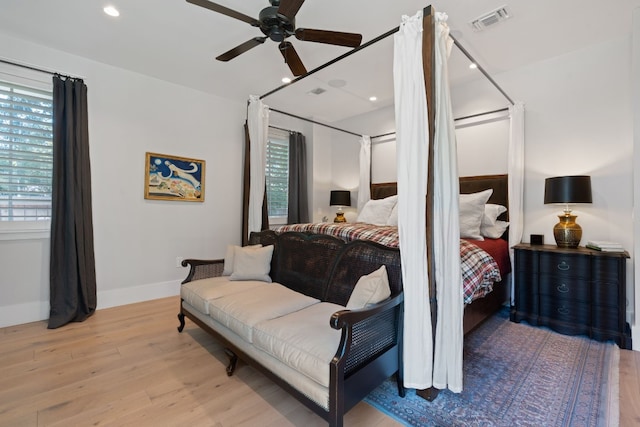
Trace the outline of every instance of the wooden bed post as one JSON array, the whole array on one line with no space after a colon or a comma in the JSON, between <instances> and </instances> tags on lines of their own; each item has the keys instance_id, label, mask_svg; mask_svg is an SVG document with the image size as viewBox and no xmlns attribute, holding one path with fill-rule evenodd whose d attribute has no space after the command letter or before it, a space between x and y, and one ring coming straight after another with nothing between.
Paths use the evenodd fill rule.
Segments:
<instances>
[{"instance_id":1,"label":"wooden bed post","mask_svg":"<svg viewBox=\"0 0 640 427\"><path fill-rule=\"evenodd\" d=\"M433 190L434 186L433 160L434 150L435 120L435 74L434 70L435 58L435 8L430 5L423 10L423 45L422 49L423 61L423 68L427 103L429 136L427 189L426 204L426 228L427 270L429 285L429 292L433 338L435 343L435 338L437 318L437 308L435 274L435 267L433 255L433 222L434 200ZM434 387L422 390L417 390L417 395L431 401L437 397L439 390Z\"/></svg>"}]
</instances>

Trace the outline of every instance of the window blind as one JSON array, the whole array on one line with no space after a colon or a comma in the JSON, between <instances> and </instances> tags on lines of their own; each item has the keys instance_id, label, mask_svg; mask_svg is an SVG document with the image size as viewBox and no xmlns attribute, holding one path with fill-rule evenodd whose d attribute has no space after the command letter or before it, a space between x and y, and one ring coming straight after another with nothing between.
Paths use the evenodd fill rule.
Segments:
<instances>
[{"instance_id":1,"label":"window blind","mask_svg":"<svg viewBox=\"0 0 640 427\"><path fill-rule=\"evenodd\" d=\"M50 220L51 214L52 171L53 159L53 104L51 91L42 90L19 85L0 80L0 221Z\"/></svg>"},{"instance_id":2,"label":"window blind","mask_svg":"<svg viewBox=\"0 0 640 427\"><path fill-rule=\"evenodd\" d=\"M265 172L268 210L269 217L287 217L288 211L288 192L289 170L289 153L288 134L286 138L270 133L267 144L266 163L266 168Z\"/></svg>"}]
</instances>

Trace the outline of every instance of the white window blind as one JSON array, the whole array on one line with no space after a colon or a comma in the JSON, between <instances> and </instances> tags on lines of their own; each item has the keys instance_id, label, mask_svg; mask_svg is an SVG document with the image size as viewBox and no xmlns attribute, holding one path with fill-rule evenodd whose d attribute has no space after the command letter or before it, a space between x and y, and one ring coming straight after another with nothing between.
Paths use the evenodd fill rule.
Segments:
<instances>
[{"instance_id":1,"label":"white window blind","mask_svg":"<svg viewBox=\"0 0 640 427\"><path fill-rule=\"evenodd\" d=\"M53 157L53 108L51 91L32 88L0 80L0 221L27 221L50 220L51 214L52 171Z\"/></svg>"},{"instance_id":2,"label":"white window blind","mask_svg":"<svg viewBox=\"0 0 640 427\"><path fill-rule=\"evenodd\" d=\"M286 219L288 214L288 193L289 171L289 150L288 133L270 129L268 137L266 159L266 168L265 172L268 212L270 219L275 219L279 218L284 221L273 221L286 223Z\"/></svg>"}]
</instances>

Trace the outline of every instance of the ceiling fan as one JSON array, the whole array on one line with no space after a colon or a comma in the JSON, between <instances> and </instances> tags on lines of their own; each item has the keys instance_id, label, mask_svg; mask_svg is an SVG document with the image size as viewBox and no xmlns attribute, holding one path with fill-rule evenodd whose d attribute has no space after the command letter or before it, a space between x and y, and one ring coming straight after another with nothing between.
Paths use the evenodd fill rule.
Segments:
<instances>
[{"instance_id":1,"label":"ceiling fan","mask_svg":"<svg viewBox=\"0 0 640 427\"><path fill-rule=\"evenodd\" d=\"M305 0L269 0L271 6L264 8L256 19L213 2L206 0L185 0L188 2L248 23L252 26L260 28L264 36L253 38L220 55L215 59L226 62L255 47L264 43L267 38L279 43L279 50L294 76L304 75L307 71L293 45L285 39L294 35L298 40L322 43L350 47L358 47L363 39L360 34L301 28L295 28L295 16Z\"/></svg>"}]
</instances>

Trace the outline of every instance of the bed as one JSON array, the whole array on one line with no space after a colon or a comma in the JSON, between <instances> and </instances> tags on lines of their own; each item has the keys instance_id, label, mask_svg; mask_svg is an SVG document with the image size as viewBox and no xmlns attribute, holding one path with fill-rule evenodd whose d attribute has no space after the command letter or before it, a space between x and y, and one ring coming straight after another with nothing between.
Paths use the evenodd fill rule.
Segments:
<instances>
[{"instance_id":1,"label":"bed","mask_svg":"<svg viewBox=\"0 0 640 427\"><path fill-rule=\"evenodd\" d=\"M506 230L501 237L478 240L463 238L460 242L461 261L463 276L463 287L465 307L463 326L465 334L477 327L480 323L493 314L509 299L509 288L504 279L511 270ZM377 225L355 222L357 223L322 223L296 224L274 227L275 232L295 231L331 235L341 238L346 241L358 239L369 240L391 247L398 247L398 238L397 227L392 225ZM486 203L508 207L507 175L482 175L484 176L460 177L460 194L478 193L490 189L494 190ZM375 200L385 199L397 193L396 183L380 183L371 185L371 198ZM497 219L503 221L508 220L508 212L502 212Z\"/></svg>"}]
</instances>

